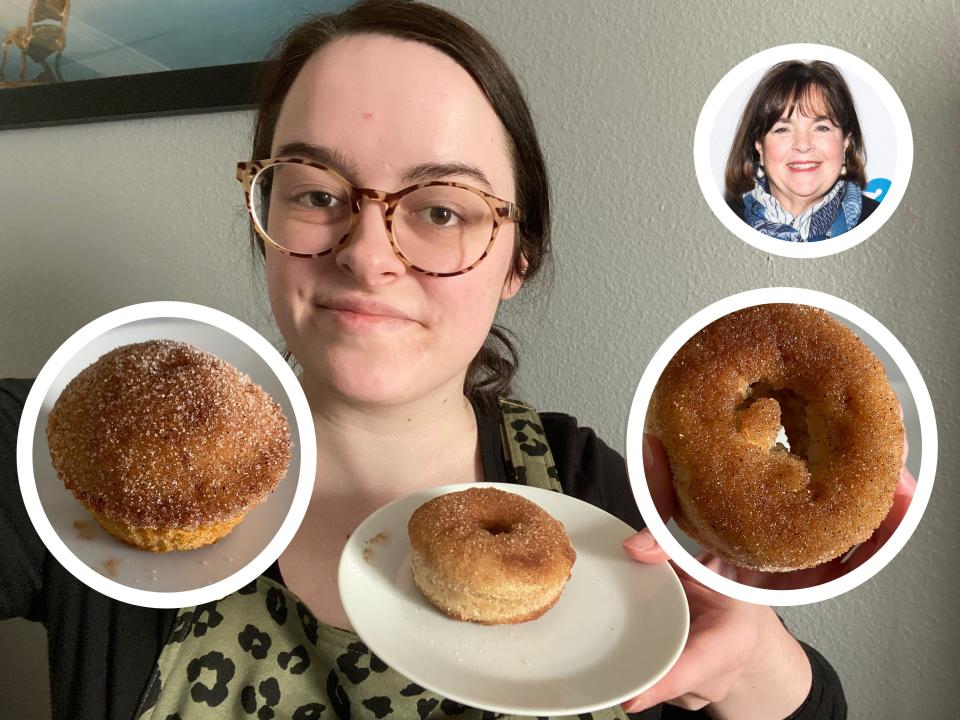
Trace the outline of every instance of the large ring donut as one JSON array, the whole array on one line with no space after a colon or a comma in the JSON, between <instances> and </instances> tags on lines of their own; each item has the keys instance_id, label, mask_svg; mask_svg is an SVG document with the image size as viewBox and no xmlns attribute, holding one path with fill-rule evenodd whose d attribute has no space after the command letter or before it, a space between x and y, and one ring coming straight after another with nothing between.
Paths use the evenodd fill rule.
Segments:
<instances>
[{"instance_id":1,"label":"large ring donut","mask_svg":"<svg viewBox=\"0 0 960 720\"><path fill-rule=\"evenodd\" d=\"M890 510L902 460L903 428L897 400L880 362L854 333L823 310L801 305L769 304L743 309L718 319L693 336L671 360L657 383L647 414L647 429L661 440L668 456L678 503L675 518L680 528L704 547L740 567L769 571L787 571L815 566L836 557L870 537ZM782 425L790 449L776 441Z\"/></svg>"},{"instance_id":2,"label":"large ring donut","mask_svg":"<svg viewBox=\"0 0 960 720\"><path fill-rule=\"evenodd\" d=\"M562 524L533 502L517 494L492 488L472 488L465 491L444 494L427 502L414 512L408 524L413 575L416 584L431 603L451 618L486 624L520 623L540 617L556 603L570 574L576 555Z\"/></svg>"}]
</instances>

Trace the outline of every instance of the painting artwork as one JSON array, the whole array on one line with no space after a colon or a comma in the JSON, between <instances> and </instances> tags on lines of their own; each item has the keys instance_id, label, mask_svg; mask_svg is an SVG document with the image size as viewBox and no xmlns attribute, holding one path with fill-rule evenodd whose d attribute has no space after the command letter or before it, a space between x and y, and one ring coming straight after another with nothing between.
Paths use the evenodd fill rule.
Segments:
<instances>
[{"instance_id":1,"label":"painting artwork","mask_svg":"<svg viewBox=\"0 0 960 720\"><path fill-rule=\"evenodd\" d=\"M349 0L141 0L134 3L127 0L0 0L0 36L3 45L0 60L0 129L243 108L252 106L251 81L258 63L268 55L273 43L285 30L312 14L345 7Z\"/></svg>"}]
</instances>

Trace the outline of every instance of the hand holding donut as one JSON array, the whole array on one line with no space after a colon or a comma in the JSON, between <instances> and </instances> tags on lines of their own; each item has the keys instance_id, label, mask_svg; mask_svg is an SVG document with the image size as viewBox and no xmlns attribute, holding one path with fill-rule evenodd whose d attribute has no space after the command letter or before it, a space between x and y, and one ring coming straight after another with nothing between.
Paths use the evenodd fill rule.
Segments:
<instances>
[{"instance_id":1,"label":"hand holding donut","mask_svg":"<svg viewBox=\"0 0 960 720\"><path fill-rule=\"evenodd\" d=\"M816 568L848 554L851 548L868 542L890 512L902 467L904 431L897 398L881 362L851 329L820 308L793 304L764 304L741 309L715 320L690 338L674 355L661 374L647 408L645 428L663 443L675 496L671 514L678 527L701 546L734 565L763 573L787 573ZM901 497L909 483L901 483Z\"/></svg>"},{"instance_id":2,"label":"hand holding donut","mask_svg":"<svg viewBox=\"0 0 960 720\"><path fill-rule=\"evenodd\" d=\"M909 506L916 487L916 481L904 464L901 469L890 511L870 538L843 556L811 568L789 572L764 572L738 567L724 560L712 552L705 551L696 558L704 565L718 574L743 584L769 589L793 589L811 587L834 580L864 563L878 551L892 535L902 520ZM661 444L656 437L649 433L644 436L644 458L646 477L655 506L665 522L672 516L676 502L667 456ZM904 440L902 462L905 463L908 447ZM644 531L641 535L648 536L649 531Z\"/></svg>"},{"instance_id":3,"label":"hand holding donut","mask_svg":"<svg viewBox=\"0 0 960 720\"><path fill-rule=\"evenodd\" d=\"M640 695L623 703L625 711L636 712L665 702L690 710L697 710L710 704L716 717L756 718L785 717L798 707L810 692L811 670L803 649L787 631L770 608L734 600L703 586L677 568L690 607L691 621L687 643L678 661L660 681ZM664 520L669 518L674 501L668 465L662 448L655 440L644 448L644 464L654 501ZM668 557L647 529L624 541L625 554L638 562L653 563L668 561Z\"/></svg>"},{"instance_id":4,"label":"hand holding donut","mask_svg":"<svg viewBox=\"0 0 960 720\"><path fill-rule=\"evenodd\" d=\"M711 704L716 716L744 718L786 716L801 704L809 691L812 671L802 649L770 608L734 600L706 588L675 566L689 601L691 616L690 634L684 650L674 667L656 685L622 705L630 713L665 702L693 710ZM714 571L742 583L778 589L806 587L826 582L863 563L887 541L902 520L917 484L905 466L901 471L892 508L872 537L857 548L845 564L842 557L818 567L786 573L766 573L738 568L705 551L698 559ZM645 474L655 506L665 522L671 517L676 503L667 455L655 435L645 435L643 453ZM625 554L638 562L653 563L667 561L668 557L647 529L624 541ZM905 462L907 449L905 444L903 456Z\"/></svg>"}]
</instances>

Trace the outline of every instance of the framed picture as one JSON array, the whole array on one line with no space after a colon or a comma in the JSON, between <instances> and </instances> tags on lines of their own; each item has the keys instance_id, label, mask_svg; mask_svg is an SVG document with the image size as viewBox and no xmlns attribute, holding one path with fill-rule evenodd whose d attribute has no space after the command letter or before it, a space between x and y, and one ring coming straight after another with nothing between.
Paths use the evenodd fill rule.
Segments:
<instances>
[{"instance_id":1,"label":"framed picture","mask_svg":"<svg viewBox=\"0 0 960 720\"><path fill-rule=\"evenodd\" d=\"M337 10L349 4L348 0L147 0L132 3L125 0L0 0L0 36L3 45L0 66L0 129L45 126L126 118L241 109L253 106L253 78L259 64L287 29L318 12Z\"/></svg>"}]
</instances>

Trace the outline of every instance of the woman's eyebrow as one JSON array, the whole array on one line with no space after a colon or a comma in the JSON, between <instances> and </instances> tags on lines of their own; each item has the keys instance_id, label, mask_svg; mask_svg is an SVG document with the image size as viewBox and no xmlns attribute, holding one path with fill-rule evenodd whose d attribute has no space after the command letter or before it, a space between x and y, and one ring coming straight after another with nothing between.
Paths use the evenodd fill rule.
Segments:
<instances>
[{"instance_id":1,"label":"woman's eyebrow","mask_svg":"<svg viewBox=\"0 0 960 720\"><path fill-rule=\"evenodd\" d=\"M481 169L473 165L459 162L448 162L446 163L425 163L414 166L405 172L403 178L403 182L415 183L441 179L452 176L463 176L468 177L480 184L487 192L492 192L492 187L488 179Z\"/></svg>"},{"instance_id":2,"label":"woman's eyebrow","mask_svg":"<svg viewBox=\"0 0 960 720\"><path fill-rule=\"evenodd\" d=\"M275 153L275 157L297 157L316 162L331 168L352 182L357 175L356 166L338 150L301 141L295 141L281 145Z\"/></svg>"},{"instance_id":3,"label":"woman's eyebrow","mask_svg":"<svg viewBox=\"0 0 960 720\"><path fill-rule=\"evenodd\" d=\"M828 115L822 114L811 117L806 115L801 112L797 113L796 108L788 115L784 115L774 122L784 123L788 123L798 114L808 118L814 123L818 122L827 121L834 122L832 118Z\"/></svg>"}]
</instances>

